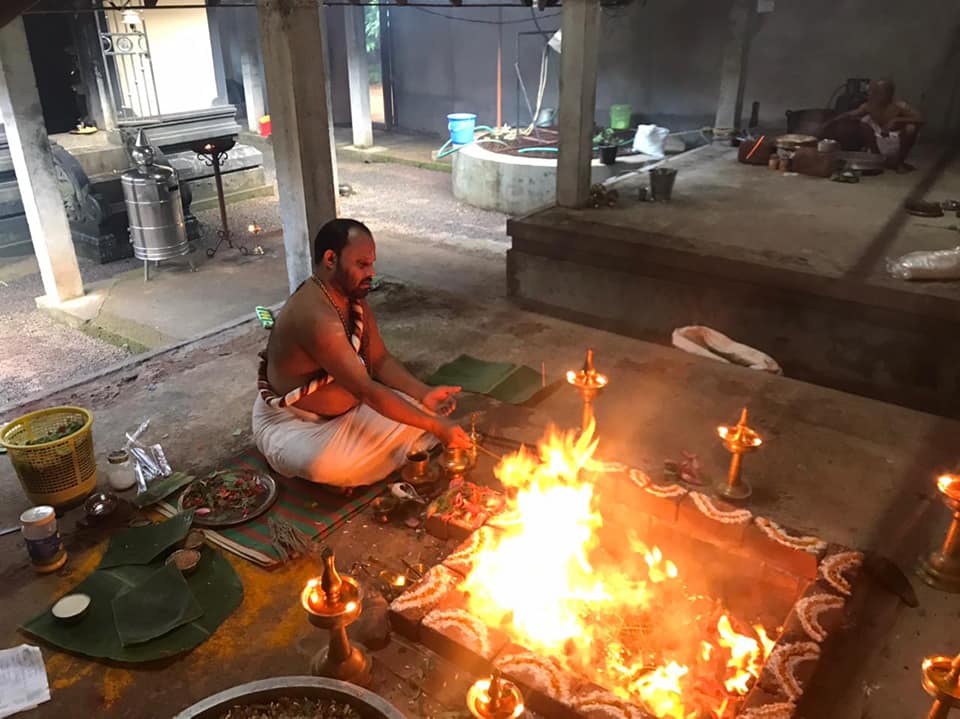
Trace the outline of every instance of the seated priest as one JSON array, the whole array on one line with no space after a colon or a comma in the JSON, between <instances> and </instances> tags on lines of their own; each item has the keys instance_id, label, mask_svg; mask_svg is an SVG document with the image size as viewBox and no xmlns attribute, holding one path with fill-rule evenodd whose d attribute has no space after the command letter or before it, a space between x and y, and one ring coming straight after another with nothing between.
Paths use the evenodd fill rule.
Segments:
<instances>
[{"instance_id":1,"label":"seated priest","mask_svg":"<svg viewBox=\"0 0 960 719\"><path fill-rule=\"evenodd\" d=\"M458 387L428 387L416 379L387 351L366 298L373 280L376 249L371 231L359 221L336 218L322 227L314 241L314 274L294 292L278 316L261 361L257 395L253 410L253 431L256 444L274 471L328 485L350 487L374 483L402 466L408 452L430 448L440 441L450 447L469 447L470 440L465 430L446 417L453 411Z\"/></svg>"}]
</instances>

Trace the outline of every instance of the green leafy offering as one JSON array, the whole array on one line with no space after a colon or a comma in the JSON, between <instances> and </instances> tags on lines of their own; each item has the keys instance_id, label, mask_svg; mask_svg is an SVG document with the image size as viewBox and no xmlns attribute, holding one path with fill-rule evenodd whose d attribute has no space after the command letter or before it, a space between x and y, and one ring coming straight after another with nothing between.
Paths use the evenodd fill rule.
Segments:
<instances>
[{"instance_id":1,"label":"green leafy offering","mask_svg":"<svg viewBox=\"0 0 960 719\"><path fill-rule=\"evenodd\" d=\"M181 506L184 510L193 509L206 523L230 522L246 518L264 501L269 490L267 485L257 475L228 472L222 472L194 482L185 490L181 498Z\"/></svg>"},{"instance_id":2,"label":"green leafy offering","mask_svg":"<svg viewBox=\"0 0 960 719\"><path fill-rule=\"evenodd\" d=\"M73 419L60 424L57 428L37 438L27 441L25 445L36 445L43 444L64 438L73 434L83 428L85 423L83 420Z\"/></svg>"}]
</instances>

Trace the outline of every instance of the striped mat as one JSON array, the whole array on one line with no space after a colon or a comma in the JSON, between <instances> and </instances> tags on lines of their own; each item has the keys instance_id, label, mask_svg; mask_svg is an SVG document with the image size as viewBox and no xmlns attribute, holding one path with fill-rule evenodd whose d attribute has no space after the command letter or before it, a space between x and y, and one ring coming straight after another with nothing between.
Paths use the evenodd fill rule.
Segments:
<instances>
[{"instance_id":1,"label":"striped mat","mask_svg":"<svg viewBox=\"0 0 960 719\"><path fill-rule=\"evenodd\" d=\"M348 519L360 511L384 491L384 484L380 483L358 490L349 496L334 490L296 478L287 478L278 475L270 469L265 459L254 447L222 465L221 470L269 474L277 482L278 496L272 507L262 515L244 524L235 527L204 531L209 542L265 568L274 568L282 563L281 557L272 545L269 521L271 517L281 518L315 540L322 540ZM162 515L171 516L176 513L176 496L169 502L161 502L154 506Z\"/></svg>"}]
</instances>

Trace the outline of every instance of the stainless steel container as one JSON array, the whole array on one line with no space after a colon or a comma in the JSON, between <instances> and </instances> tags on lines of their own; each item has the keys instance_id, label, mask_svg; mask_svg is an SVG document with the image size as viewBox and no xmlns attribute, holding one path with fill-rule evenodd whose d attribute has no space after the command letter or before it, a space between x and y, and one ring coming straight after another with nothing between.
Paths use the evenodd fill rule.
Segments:
<instances>
[{"instance_id":1,"label":"stainless steel container","mask_svg":"<svg viewBox=\"0 0 960 719\"><path fill-rule=\"evenodd\" d=\"M132 153L137 166L124 172L121 181L129 222L130 239L136 259L158 261L186 255L189 251L177 173L170 167L154 163L154 154L141 130L137 137Z\"/></svg>"}]
</instances>

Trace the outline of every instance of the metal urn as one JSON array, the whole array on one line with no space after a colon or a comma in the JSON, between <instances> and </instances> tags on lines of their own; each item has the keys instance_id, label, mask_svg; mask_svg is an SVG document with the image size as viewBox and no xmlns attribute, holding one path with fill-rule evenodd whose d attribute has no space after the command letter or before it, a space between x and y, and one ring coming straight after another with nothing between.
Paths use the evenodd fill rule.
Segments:
<instances>
[{"instance_id":1,"label":"metal urn","mask_svg":"<svg viewBox=\"0 0 960 719\"><path fill-rule=\"evenodd\" d=\"M190 250L187 238L179 183L175 170L168 166L154 163L154 153L142 128L138 133L131 154L136 166L124 172L121 181L129 222L130 239L136 258L144 261L145 279L149 279L149 261L158 262L187 254Z\"/></svg>"}]
</instances>

